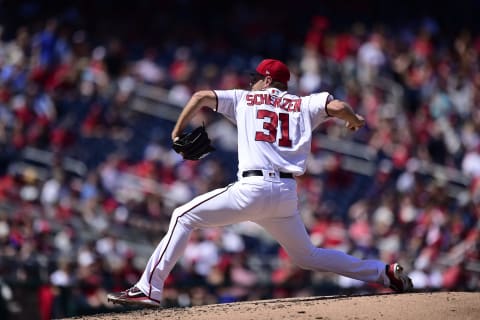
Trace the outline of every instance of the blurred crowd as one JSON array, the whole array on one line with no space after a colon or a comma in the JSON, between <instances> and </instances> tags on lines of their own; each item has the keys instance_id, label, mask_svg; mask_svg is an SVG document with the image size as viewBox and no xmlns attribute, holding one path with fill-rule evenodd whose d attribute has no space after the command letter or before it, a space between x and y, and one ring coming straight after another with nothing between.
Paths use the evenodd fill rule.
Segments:
<instances>
[{"instance_id":1,"label":"blurred crowd","mask_svg":"<svg viewBox=\"0 0 480 320\"><path fill-rule=\"evenodd\" d=\"M245 87L249 80L244 71L257 63L264 54L285 60L292 72L290 91L302 95L325 90L346 101L367 120L367 127L353 134L331 119L317 130L306 174L297 179L301 213L314 243L323 248L336 248L364 258L379 258L386 262L400 261L408 268L417 290L480 290L480 34L465 30L446 34L433 18L395 28L354 23L343 29L334 28L328 16L312 16L296 43L279 32L278 26L254 23L265 11L246 9L235 1L236 15L230 17L245 34L270 34L265 43L252 43L241 52L227 41L230 30L207 37L197 37L193 21L178 32L178 40L171 34L162 46L149 42L130 42L114 37L101 38L80 23L79 12L69 9L61 15L0 30L0 314L2 318L49 319L115 310L106 300L106 292L126 289L136 282L151 252L166 231L172 210L196 195L229 183L235 176L235 127L221 117L205 111L192 121L206 123L218 151L198 162L185 161L171 150L169 139L172 121L137 112L131 106L140 85L161 89L170 104L182 107L194 91L207 88L224 89ZM345 293L382 292L383 288L330 274L312 273L292 265L284 251L255 224L245 223L224 228L195 231L182 258L166 282L165 305L184 306L256 299ZM373 155L367 161L374 168L369 175L345 167L346 159L355 155L330 152L321 145L324 137L361 146ZM436 169L428 172L420 170L426 164Z\"/></svg>"}]
</instances>

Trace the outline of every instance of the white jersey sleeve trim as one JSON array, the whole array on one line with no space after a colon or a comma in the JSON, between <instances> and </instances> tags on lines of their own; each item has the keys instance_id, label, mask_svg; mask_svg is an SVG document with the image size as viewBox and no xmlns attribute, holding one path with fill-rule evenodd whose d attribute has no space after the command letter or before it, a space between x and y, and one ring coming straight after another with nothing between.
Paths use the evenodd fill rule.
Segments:
<instances>
[{"instance_id":1,"label":"white jersey sleeve trim","mask_svg":"<svg viewBox=\"0 0 480 320\"><path fill-rule=\"evenodd\" d=\"M311 119L312 119L312 128L315 128L323 122L331 118L327 111L327 104L334 99L332 95L328 92L321 92L314 94L310 95L308 101L308 107Z\"/></svg>"},{"instance_id":2,"label":"white jersey sleeve trim","mask_svg":"<svg viewBox=\"0 0 480 320\"><path fill-rule=\"evenodd\" d=\"M216 92L214 91L216 90L212 90L212 92L213 92L215 96L216 102L214 110L216 112L218 112L218 96Z\"/></svg>"},{"instance_id":3,"label":"white jersey sleeve trim","mask_svg":"<svg viewBox=\"0 0 480 320\"><path fill-rule=\"evenodd\" d=\"M328 109L327 107L330 102L334 100L334 99L333 95L329 94L328 95L325 103L324 110L325 108L325 113L327 116L328 117L333 117L328 113Z\"/></svg>"}]
</instances>

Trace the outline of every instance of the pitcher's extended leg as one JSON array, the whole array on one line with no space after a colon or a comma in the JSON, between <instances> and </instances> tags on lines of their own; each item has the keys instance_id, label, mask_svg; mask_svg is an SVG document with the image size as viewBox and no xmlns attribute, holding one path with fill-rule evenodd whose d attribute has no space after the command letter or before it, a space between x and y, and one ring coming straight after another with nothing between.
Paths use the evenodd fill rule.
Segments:
<instances>
[{"instance_id":1,"label":"pitcher's extended leg","mask_svg":"<svg viewBox=\"0 0 480 320\"><path fill-rule=\"evenodd\" d=\"M277 240L287 252L292 261L300 267L306 269L317 271L327 271L335 273L355 279L367 282L377 282L385 284L385 263L377 260L363 260L338 250L324 249L313 246L302 221L298 213L292 216L280 218L273 218L254 222L259 224Z\"/></svg>"}]
</instances>

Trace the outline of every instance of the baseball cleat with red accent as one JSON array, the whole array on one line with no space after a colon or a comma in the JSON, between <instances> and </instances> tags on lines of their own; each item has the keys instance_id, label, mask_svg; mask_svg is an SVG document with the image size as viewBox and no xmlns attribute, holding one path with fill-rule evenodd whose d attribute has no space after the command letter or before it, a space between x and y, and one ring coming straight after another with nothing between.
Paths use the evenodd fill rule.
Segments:
<instances>
[{"instance_id":1,"label":"baseball cleat with red accent","mask_svg":"<svg viewBox=\"0 0 480 320\"><path fill-rule=\"evenodd\" d=\"M397 263L386 265L386 274L390 281L389 287L393 290L400 293L410 291L413 289L413 284L411 279L407 275L403 273L403 267Z\"/></svg>"},{"instance_id":2,"label":"baseball cleat with red accent","mask_svg":"<svg viewBox=\"0 0 480 320\"><path fill-rule=\"evenodd\" d=\"M117 293L109 293L107 296L107 300L115 304L119 304L129 306L157 307L161 306L160 302L153 300L143 293L135 286L127 290Z\"/></svg>"}]
</instances>

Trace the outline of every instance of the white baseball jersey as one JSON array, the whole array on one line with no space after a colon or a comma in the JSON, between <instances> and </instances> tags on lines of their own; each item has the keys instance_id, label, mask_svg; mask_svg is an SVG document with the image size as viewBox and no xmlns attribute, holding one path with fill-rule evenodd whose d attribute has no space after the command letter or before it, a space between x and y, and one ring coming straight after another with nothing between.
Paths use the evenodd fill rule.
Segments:
<instances>
[{"instance_id":1,"label":"white baseball jersey","mask_svg":"<svg viewBox=\"0 0 480 320\"><path fill-rule=\"evenodd\" d=\"M302 97L298 96L273 88L259 91L233 90L215 90L218 99L217 112L221 113L237 125L238 139L239 174L243 171L253 169L275 170L300 175L305 172L306 160L311 148L312 131L322 122L328 118L326 111L326 104L334 98L327 92L323 92Z\"/></svg>"}]
</instances>

